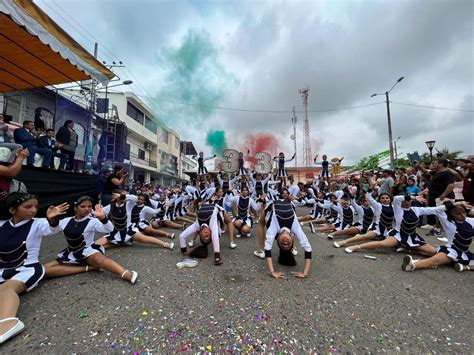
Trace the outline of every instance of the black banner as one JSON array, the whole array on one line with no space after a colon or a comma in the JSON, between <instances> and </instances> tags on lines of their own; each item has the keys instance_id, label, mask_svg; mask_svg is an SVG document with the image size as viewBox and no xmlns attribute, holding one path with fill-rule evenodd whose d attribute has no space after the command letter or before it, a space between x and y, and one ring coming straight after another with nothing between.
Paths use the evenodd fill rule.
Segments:
<instances>
[{"instance_id":1,"label":"black banner","mask_svg":"<svg viewBox=\"0 0 474 355\"><path fill-rule=\"evenodd\" d=\"M67 201L71 206L68 215L73 215L72 204L79 196L86 195L93 197L97 202L97 192L98 176L52 170L47 169L23 167L20 173L15 178L25 184L29 193L36 195L39 199L39 209L37 217L44 217L46 209L50 206L59 204Z\"/></svg>"}]
</instances>

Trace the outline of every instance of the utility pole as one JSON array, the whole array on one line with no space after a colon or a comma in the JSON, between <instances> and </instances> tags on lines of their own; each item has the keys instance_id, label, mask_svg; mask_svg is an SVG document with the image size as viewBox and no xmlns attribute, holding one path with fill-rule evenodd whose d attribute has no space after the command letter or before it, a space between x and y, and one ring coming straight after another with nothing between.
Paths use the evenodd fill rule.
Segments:
<instances>
[{"instance_id":1,"label":"utility pole","mask_svg":"<svg viewBox=\"0 0 474 355\"><path fill-rule=\"evenodd\" d=\"M390 114L389 95L389 91L385 92L386 100L387 113L388 127L389 143L390 157L390 161L392 170L395 166L394 150L392 134L391 118Z\"/></svg>"},{"instance_id":2,"label":"utility pole","mask_svg":"<svg viewBox=\"0 0 474 355\"><path fill-rule=\"evenodd\" d=\"M311 167L312 157L311 150L310 135L310 131L308 115L308 105L309 87L298 90L303 99L303 104L305 116L304 120L303 139L303 166L307 167Z\"/></svg>"},{"instance_id":3,"label":"utility pole","mask_svg":"<svg viewBox=\"0 0 474 355\"><path fill-rule=\"evenodd\" d=\"M296 128L297 118L295 110L295 106L293 106L293 114L292 118L293 130L292 140L294 141L295 161L295 167L297 167L297 152L296 133Z\"/></svg>"}]
</instances>

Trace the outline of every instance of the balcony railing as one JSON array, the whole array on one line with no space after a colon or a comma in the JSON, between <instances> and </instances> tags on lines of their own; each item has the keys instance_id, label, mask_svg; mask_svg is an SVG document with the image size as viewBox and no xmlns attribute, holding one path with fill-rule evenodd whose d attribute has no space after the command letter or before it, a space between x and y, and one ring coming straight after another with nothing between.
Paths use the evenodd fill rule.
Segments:
<instances>
[{"instance_id":1,"label":"balcony railing","mask_svg":"<svg viewBox=\"0 0 474 355\"><path fill-rule=\"evenodd\" d=\"M136 163L149 166L152 168L156 169L157 167L157 162L156 160L148 159L145 158L145 159L140 158L138 154L130 152L130 159L132 163Z\"/></svg>"}]
</instances>

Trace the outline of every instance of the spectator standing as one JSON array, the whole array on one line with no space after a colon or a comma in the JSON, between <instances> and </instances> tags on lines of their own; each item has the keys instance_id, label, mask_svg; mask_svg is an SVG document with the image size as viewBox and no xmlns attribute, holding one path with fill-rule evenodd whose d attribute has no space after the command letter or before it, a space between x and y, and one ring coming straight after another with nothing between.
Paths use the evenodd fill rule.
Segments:
<instances>
[{"instance_id":1,"label":"spectator standing","mask_svg":"<svg viewBox=\"0 0 474 355\"><path fill-rule=\"evenodd\" d=\"M384 169L382 173L383 180L379 189L378 193L379 195L384 193L389 194L391 194L393 185L394 185L394 180L392 176L392 171L387 169Z\"/></svg>"},{"instance_id":2,"label":"spectator standing","mask_svg":"<svg viewBox=\"0 0 474 355\"><path fill-rule=\"evenodd\" d=\"M448 168L448 160L440 158L433 161L431 165L432 170L429 173L431 177L428 188L428 207L434 207L442 203L450 200L454 201L454 177ZM435 215L429 215L427 223L433 227L437 224ZM434 228L429 234L438 237L442 236L439 228ZM419 165L419 167L423 173L427 173L428 171Z\"/></svg>"},{"instance_id":3,"label":"spectator standing","mask_svg":"<svg viewBox=\"0 0 474 355\"><path fill-rule=\"evenodd\" d=\"M23 122L23 127L15 129L14 134L14 138L16 143L21 144L25 148L29 149L29 155L27 161L27 166L33 167L34 161L34 157L36 153L43 155L42 168L49 168L51 161L51 156L52 152L48 149L38 147L35 135L33 133L34 127L34 123L28 119Z\"/></svg>"},{"instance_id":4,"label":"spectator standing","mask_svg":"<svg viewBox=\"0 0 474 355\"><path fill-rule=\"evenodd\" d=\"M64 124L58 131L56 135L57 141L63 145L61 149L61 153L68 155L68 170L74 170L75 166L75 162L74 157L76 148L78 144L78 137L77 133L73 129L74 125L74 121L68 119Z\"/></svg>"}]
</instances>

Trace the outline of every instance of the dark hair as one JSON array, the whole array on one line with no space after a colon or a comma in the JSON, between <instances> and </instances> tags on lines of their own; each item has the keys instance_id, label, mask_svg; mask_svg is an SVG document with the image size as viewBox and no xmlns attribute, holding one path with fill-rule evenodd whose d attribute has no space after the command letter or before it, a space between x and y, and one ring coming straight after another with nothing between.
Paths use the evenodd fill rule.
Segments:
<instances>
[{"instance_id":1,"label":"dark hair","mask_svg":"<svg viewBox=\"0 0 474 355\"><path fill-rule=\"evenodd\" d=\"M447 201L449 202L445 202L444 205L446 207L446 211L447 219L452 222L454 222L454 219L452 213L457 210L462 211L460 210L465 211L463 207L461 206L456 206L451 202Z\"/></svg>"},{"instance_id":2,"label":"dark hair","mask_svg":"<svg viewBox=\"0 0 474 355\"><path fill-rule=\"evenodd\" d=\"M7 209L11 208L15 208L19 206L25 202L31 199L38 199L35 195L27 193L21 192L15 192L8 194L5 199L5 206Z\"/></svg>"},{"instance_id":3,"label":"dark hair","mask_svg":"<svg viewBox=\"0 0 474 355\"><path fill-rule=\"evenodd\" d=\"M208 257L208 250L207 245L200 245L192 250L189 255L189 256L193 258L204 259Z\"/></svg>"},{"instance_id":4,"label":"dark hair","mask_svg":"<svg viewBox=\"0 0 474 355\"><path fill-rule=\"evenodd\" d=\"M72 120L66 120L63 126L64 127L68 126L69 124L75 122Z\"/></svg>"},{"instance_id":5,"label":"dark hair","mask_svg":"<svg viewBox=\"0 0 474 355\"><path fill-rule=\"evenodd\" d=\"M385 195L389 197L390 199L390 201L392 201L392 197L391 194L387 193L384 192L384 193L379 194L378 199L380 202L380 198Z\"/></svg>"},{"instance_id":6,"label":"dark hair","mask_svg":"<svg viewBox=\"0 0 474 355\"><path fill-rule=\"evenodd\" d=\"M31 123L35 123L34 122L30 120L26 120L24 121L23 122L23 127L24 127L29 124Z\"/></svg>"},{"instance_id":7,"label":"dark hair","mask_svg":"<svg viewBox=\"0 0 474 355\"><path fill-rule=\"evenodd\" d=\"M86 195L82 195L84 196L80 196L74 203L74 206L77 206L84 201L90 201L93 205L94 203L94 201L92 197Z\"/></svg>"},{"instance_id":8,"label":"dark hair","mask_svg":"<svg viewBox=\"0 0 474 355\"><path fill-rule=\"evenodd\" d=\"M297 264L296 260L294 256L291 251L292 247L288 250L284 250L280 248L278 237L277 238L277 244L279 248L279 250L278 263L282 265L289 266L296 266ZM294 240L292 245L293 247L294 242Z\"/></svg>"},{"instance_id":9,"label":"dark hair","mask_svg":"<svg viewBox=\"0 0 474 355\"><path fill-rule=\"evenodd\" d=\"M53 132L54 134L54 130L50 128L45 131L47 132Z\"/></svg>"},{"instance_id":10,"label":"dark hair","mask_svg":"<svg viewBox=\"0 0 474 355\"><path fill-rule=\"evenodd\" d=\"M208 254L208 246L212 241L212 239L211 239L206 243L205 244L200 236L200 239L201 243L203 244L195 248L190 252L189 256L192 257L200 259L204 259L207 258Z\"/></svg>"},{"instance_id":11,"label":"dark hair","mask_svg":"<svg viewBox=\"0 0 474 355\"><path fill-rule=\"evenodd\" d=\"M143 197L144 199L144 205L149 207L153 207L150 200L148 195L143 193L141 193L137 196L139 197Z\"/></svg>"},{"instance_id":12,"label":"dark hair","mask_svg":"<svg viewBox=\"0 0 474 355\"><path fill-rule=\"evenodd\" d=\"M448 160L446 159L441 158L437 159L438 163L444 166L444 167L448 167Z\"/></svg>"}]
</instances>

